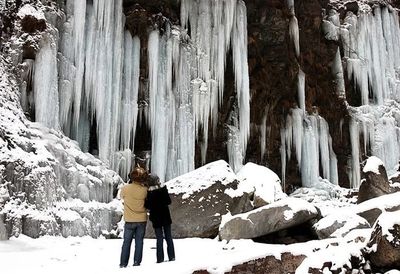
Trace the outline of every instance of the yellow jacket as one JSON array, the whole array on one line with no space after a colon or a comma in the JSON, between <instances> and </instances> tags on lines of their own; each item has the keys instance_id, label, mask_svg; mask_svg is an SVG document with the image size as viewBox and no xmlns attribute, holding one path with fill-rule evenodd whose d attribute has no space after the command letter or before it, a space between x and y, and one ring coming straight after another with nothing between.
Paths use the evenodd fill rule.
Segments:
<instances>
[{"instance_id":1,"label":"yellow jacket","mask_svg":"<svg viewBox=\"0 0 400 274\"><path fill-rule=\"evenodd\" d=\"M121 199L123 199L124 209L124 218L125 222L147 222L147 214L146 210L144 206L145 199L147 196L147 187L141 185L138 183L134 182L129 184L122 187L120 195Z\"/></svg>"}]
</instances>

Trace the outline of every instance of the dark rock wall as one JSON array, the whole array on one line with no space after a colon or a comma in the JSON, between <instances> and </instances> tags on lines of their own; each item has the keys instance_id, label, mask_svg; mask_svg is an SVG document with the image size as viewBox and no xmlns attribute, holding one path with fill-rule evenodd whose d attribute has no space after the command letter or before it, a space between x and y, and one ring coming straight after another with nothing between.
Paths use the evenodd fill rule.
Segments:
<instances>
[{"instance_id":1,"label":"dark rock wall","mask_svg":"<svg viewBox=\"0 0 400 274\"><path fill-rule=\"evenodd\" d=\"M347 163L351 152L348 129L348 114L344 101L336 96L334 81L331 68L338 46L337 42L329 41L324 38L321 29L323 14L330 8L327 0L309 0L295 1L295 10L299 25L300 39L300 57L296 57L292 42L289 36L289 23L290 15L285 1L273 0L247 0L248 34L248 59L250 80L251 108L251 134L245 160L266 165L277 173L281 175L280 138L280 130L290 109L297 106L297 76L299 67L306 73L306 108L309 113L317 112L328 121L333 142L333 147L338 159L338 167L339 179L342 185L348 186ZM179 4L175 1L143 1L124 0L124 9L127 19L126 27L133 33L140 35L142 46L142 84L146 84L146 46L148 31L156 25L162 28L164 23L169 20L174 23L179 23ZM209 131L209 143L207 155L207 162L219 159L228 160L226 146L226 124L230 124L230 115L234 107L236 99L234 87L234 77L231 58L228 53L223 105L219 112L216 137ZM293 156L291 161L287 163L286 178L288 189L301 183L296 161ZM267 117L267 136L265 156L261 160L260 141L262 120L265 113ZM135 149L140 150L150 150L150 142L140 136L148 136L148 132L139 128L136 138ZM196 153L196 166L200 165L200 153ZM338 130L343 122L342 132ZM196 151L201 151L197 146Z\"/></svg>"}]
</instances>

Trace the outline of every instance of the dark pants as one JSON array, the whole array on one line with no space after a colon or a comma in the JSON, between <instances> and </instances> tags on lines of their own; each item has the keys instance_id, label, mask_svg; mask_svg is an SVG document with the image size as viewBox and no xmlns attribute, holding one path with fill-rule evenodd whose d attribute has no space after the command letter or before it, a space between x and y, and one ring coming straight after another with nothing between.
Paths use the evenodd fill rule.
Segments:
<instances>
[{"instance_id":1,"label":"dark pants","mask_svg":"<svg viewBox=\"0 0 400 274\"><path fill-rule=\"evenodd\" d=\"M145 233L146 226L146 222L126 222L124 228L124 239L122 247L120 262L120 267L126 267L128 264L130 254L131 244L134 237L135 239L134 265L138 265L142 262L143 244L143 240Z\"/></svg>"},{"instance_id":2,"label":"dark pants","mask_svg":"<svg viewBox=\"0 0 400 274\"><path fill-rule=\"evenodd\" d=\"M157 262L162 262L164 261L163 240L163 231L164 233L165 239L167 243L167 250L168 256L170 261L175 260L175 255L174 246L171 233L171 225L166 225L158 228L154 228L156 236L157 242L157 253L156 251L157 257Z\"/></svg>"}]
</instances>

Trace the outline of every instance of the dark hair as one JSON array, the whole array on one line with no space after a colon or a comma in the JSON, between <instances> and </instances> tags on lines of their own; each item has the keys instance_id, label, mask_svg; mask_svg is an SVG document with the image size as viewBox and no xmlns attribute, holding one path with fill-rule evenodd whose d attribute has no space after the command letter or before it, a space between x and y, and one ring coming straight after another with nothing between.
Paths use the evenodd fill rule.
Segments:
<instances>
[{"instance_id":1,"label":"dark hair","mask_svg":"<svg viewBox=\"0 0 400 274\"><path fill-rule=\"evenodd\" d=\"M136 167L130 172L129 177L131 181L133 181L137 182L142 183L146 181L148 176L148 173L144 168L140 167Z\"/></svg>"},{"instance_id":2,"label":"dark hair","mask_svg":"<svg viewBox=\"0 0 400 274\"><path fill-rule=\"evenodd\" d=\"M152 186L156 186L160 184L160 180L158 176L154 174L149 174L147 181L147 185L150 187Z\"/></svg>"}]
</instances>

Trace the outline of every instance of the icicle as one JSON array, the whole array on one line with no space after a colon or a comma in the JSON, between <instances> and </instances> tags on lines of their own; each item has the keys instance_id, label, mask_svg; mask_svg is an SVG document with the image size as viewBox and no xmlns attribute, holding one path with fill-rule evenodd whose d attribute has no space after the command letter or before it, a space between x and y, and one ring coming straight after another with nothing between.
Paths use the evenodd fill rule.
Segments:
<instances>
[{"instance_id":1,"label":"icicle","mask_svg":"<svg viewBox=\"0 0 400 274\"><path fill-rule=\"evenodd\" d=\"M281 129L281 149L282 175L284 175L286 170L286 158L290 159L292 142L293 142L295 149L297 161L301 172L303 186L311 186L317 184L319 180L319 166L322 165L322 177L326 178L334 184L338 184L337 159L332 147L332 141L329 132L329 127L326 121L321 117L315 114L311 115L306 115L302 109L292 109L292 113L286 119L285 129Z\"/></svg>"},{"instance_id":2,"label":"icicle","mask_svg":"<svg viewBox=\"0 0 400 274\"><path fill-rule=\"evenodd\" d=\"M369 104L369 93L371 93L373 98L373 102L381 106L387 98L396 98L399 84L396 81L396 70L399 66L400 49L392 45L398 45L400 32L397 11L389 12L388 7L374 7L374 12L364 12L358 17L350 12L345 19L345 23L340 32L344 50L344 56L348 57L347 64L348 77L353 79L354 83L360 92L363 105Z\"/></svg>"},{"instance_id":3,"label":"icicle","mask_svg":"<svg viewBox=\"0 0 400 274\"><path fill-rule=\"evenodd\" d=\"M350 187L354 188L358 188L360 183L360 171L359 150L359 130L357 121L352 118L351 119L349 125L350 134L351 148L352 155L351 162L351 169L349 174L350 186Z\"/></svg>"},{"instance_id":4,"label":"icicle","mask_svg":"<svg viewBox=\"0 0 400 274\"><path fill-rule=\"evenodd\" d=\"M281 140L280 152L281 158L281 170L282 176L281 174L282 182L282 188L285 189L286 171L286 132L285 128L280 130Z\"/></svg>"},{"instance_id":5,"label":"icicle","mask_svg":"<svg viewBox=\"0 0 400 274\"><path fill-rule=\"evenodd\" d=\"M243 155L241 151L240 137L240 133L237 127L229 125L228 128L229 129L227 145L228 153L228 157L230 165L235 172L238 172L243 165Z\"/></svg>"},{"instance_id":6,"label":"icicle","mask_svg":"<svg viewBox=\"0 0 400 274\"><path fill-rule=\"evenodd\" d=\"M247 22L246 7L243 1L239 1L237 4L236 17L236 23L233 29L232 43L233 51L233 59L235 75L236 89L238 97L239 109L239 126L241 150L245 155L247 144L247 142L250 135L250 106L249 83L249 79L247 57Z\"/></svg>"},{"instance_id":7,"label":"icicle","mask_svg":"<svg viewBox=\"0 0 400 274\"><path fill-rule=\"evenodd\" d=\"M318 182L318 171L319 167L318 154L318 142L314 134L315 132L312 127L309 125L304 127L304 136L302 146L302 158L304 159L301 165L301 171L302 185L306 187L311 187L315 186Z\"/></svg>"},{"instance_id":8,"label":"icicle","mask_svg":"<svg viewBox=\"0 0 400 274\"><path fill-rule=\"evenodd\" d=\"M345 84L343 70L340 52L339 46L338 48L332 66L332 72L333 76L335 79L336 92L338 96L339 97L345 99L346 99L345 88Z\"/></svg>"},{"instance_id":9,"label":"icicle","mask_svg":"<svg viewBox=\"0 0 400 274\"><path fill-rule=\"evenodd\" d=\"M296 17L295 15L291 16L289 23L289 35L293 43L295 51L296 57L299 57L300 55L300 51L299 32L298 21Z\"/></svg>"},{"instance_id":10,"label":"icicle","mask_svg":"<svg viewBox=\"0 0 400 274\"><path fill-rule=\"evenodd\" d=\"M40 45L40 49L36 56L34 71L34 86L35 116L36 121L42 123L49 128L59 129L59 107L57 73L57 49L55 37L49 33L44 34Z\"/></svg>"},{"instance_id":11,"label":"icicle","mask_svg":"<svg viewBox=\"0 0 400 274\"><path fill-rule=\"evenodd\" d=\"M262 162L263 160L265 155L266 147L266 137L267 119L267 112L265 112L262 119L260 128L261 126L260 132L261 130L260 143L260 149L261 153L260 158Z\"/></svg>"},{"instance_id":12,"label":"icicle","mask_svg":"<svg viewBox=\"0 0 400 274\"><path fill-rule=\"evenodd\" d=\"M305 75L303 71L299 68L298 77L298 94L299 106L304 112L306 111L305 104Z\"/></svg>"}]
</instances>

